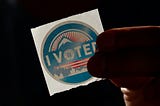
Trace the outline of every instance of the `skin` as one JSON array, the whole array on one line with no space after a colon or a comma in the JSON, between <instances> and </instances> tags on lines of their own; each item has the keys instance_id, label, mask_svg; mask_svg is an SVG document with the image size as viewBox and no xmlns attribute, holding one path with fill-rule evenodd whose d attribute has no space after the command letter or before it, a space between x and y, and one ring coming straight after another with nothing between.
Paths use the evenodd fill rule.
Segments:
<instances>
[{"instance_id":1,"label":"skin","mask_svg":"<svg viewBox=\"0 0 160 106\"><path fill-rule=\"evenodd\" d=\"M159 106L160 104L160 81L159 76L160 60L159 51L158 49L160 45L160 27L156 26L137 26L135 27L131 27L115 28L108 30L104 31L103 33L99 35L96 42L97 44L97 49L95 54L88 62L87 67L90 74L96 77L109 79L114 84L121 89L122 93L123 93L126 106Z\"/></svg>"}]
</instances>

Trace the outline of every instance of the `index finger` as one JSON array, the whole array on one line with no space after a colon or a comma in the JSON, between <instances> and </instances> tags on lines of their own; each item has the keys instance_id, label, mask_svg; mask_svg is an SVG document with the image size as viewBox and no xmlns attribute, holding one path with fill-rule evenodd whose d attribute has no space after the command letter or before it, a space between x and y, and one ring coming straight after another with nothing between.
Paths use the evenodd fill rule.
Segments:
<instances>
[{"instance_id":1,"label":"index finger","mask_svg":"<svg viewBox=\"0 0 160 106\"><path fill-rule=\"evenodd\" d=\"M93 76L100 77L107 77L128 76L159 76L160 64L160 55L159 57L160 52L159 47L160 49L160 27L158 26L141 26L139 27L134 27L116 28L108 30L99 35L97 39L97 43L98 51L94 56L89 59L87 66L88 70Z\"/></svg>"},{"instance_id":2,"label":"index finger","mask_svg":"<svg viewBox=\"0 0 160 106\"><path fill-rule=\"evenodd\" d=\"M139 47L147 47L160 46L160 26L138 26L136 27L132 27L114 28L110 29L105 31L98 36L97 41L97 46L99 50L99 52L111 52L119 49L126 48Z\"/></svg>"}]
</instances>

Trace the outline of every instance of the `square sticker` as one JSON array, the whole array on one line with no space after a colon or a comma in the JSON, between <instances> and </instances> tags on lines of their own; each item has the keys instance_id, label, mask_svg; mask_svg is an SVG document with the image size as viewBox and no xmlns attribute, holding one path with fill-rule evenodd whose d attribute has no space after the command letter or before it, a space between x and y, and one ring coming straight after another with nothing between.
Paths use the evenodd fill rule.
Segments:
<instances>
[{"instance_id":1,"label":"square sticker","mask_svg":"<svg viewBox=\"0 0 160 106\"><path fill-rule=\"evenodd\" d=\"M87 63L90 57L94 55L96 46L96 39L98 35L104 31L99 14L98 9L95 9L90 11L75 15L49 23L31 29L32 34L36 48L39 59L41 66L50 95L50 96L56 93L57 93L81 86L87 85L92 82L100 80L100 78L96 78L90 75L87 70Z\"/></svg>"}]
</instances>

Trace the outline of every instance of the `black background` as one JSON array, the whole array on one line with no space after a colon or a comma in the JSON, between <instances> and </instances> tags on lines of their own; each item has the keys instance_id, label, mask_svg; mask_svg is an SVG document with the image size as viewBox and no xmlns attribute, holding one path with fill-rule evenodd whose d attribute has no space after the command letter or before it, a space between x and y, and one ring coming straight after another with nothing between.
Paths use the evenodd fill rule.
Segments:
<instances>
[{"instance_id":1,"label":"black background","mask_svg":"<svg viewBox=\"0 0 160 106\"><path fill-rule=\"evenodd\" d=\"M100 13L103 25L105 30L112 28L119 27L133 26L152 25L160 25L160 7L158 2L153 0L148 1L132 0L128 1L120 0L98 0L100 1L92 0L96 2L92 4L84 0L78 1L74 0L70 0L70 4L74 3L77 5L72 5L72 7L69 7L64 10L60 7L68 3L69 2L60 0L56 1L52 0L35 0L31 1L23 0L0 0L0 29L1 43L0 41L1 56L0 60L1 60L0 78L1 83L0 88L0 106L33 106L41 105L45 106L52 105L62 105L62 104L75 106L80 105L110 106L124 106L121 92L109 80L105 80L97 82L92 83L87 86L77 88L50 96L45 82L36 51L32 36L30 30L31 28L66 17L72 15L87 11L93 9L98 8ZM59 7L57 11L51 9L55 6ZM59 2L57 3L62 5L56 5L55 2Z\"/></svg>"}]
</instances>

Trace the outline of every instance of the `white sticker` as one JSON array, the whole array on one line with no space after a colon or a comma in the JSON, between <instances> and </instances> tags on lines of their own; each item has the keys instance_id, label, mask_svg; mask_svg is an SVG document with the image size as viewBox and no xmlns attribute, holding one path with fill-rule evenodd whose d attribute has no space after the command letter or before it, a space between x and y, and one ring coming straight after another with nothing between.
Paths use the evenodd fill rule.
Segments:
<instances>
[{"instance_id":1,"label":"white sticker","mask_svg":"<svg viewBox=\"0 0 160 106\"><path fill-rule=\"evenodd\" d=\"M103 28L100 18L99 14L98 9L96 9L80 14L71 16L60 20L43 25L35 28L32 28L31 30L35 44L38 55L42 69L47 85L50 95L74 88L78 87L83 85L83 86L95 81L99 80L101 79L93 77L88 73L87 68L87 62L90 57L94 55L96 46L96 39L98 35L104 31Z\"/></svg>"}]
</instances>

